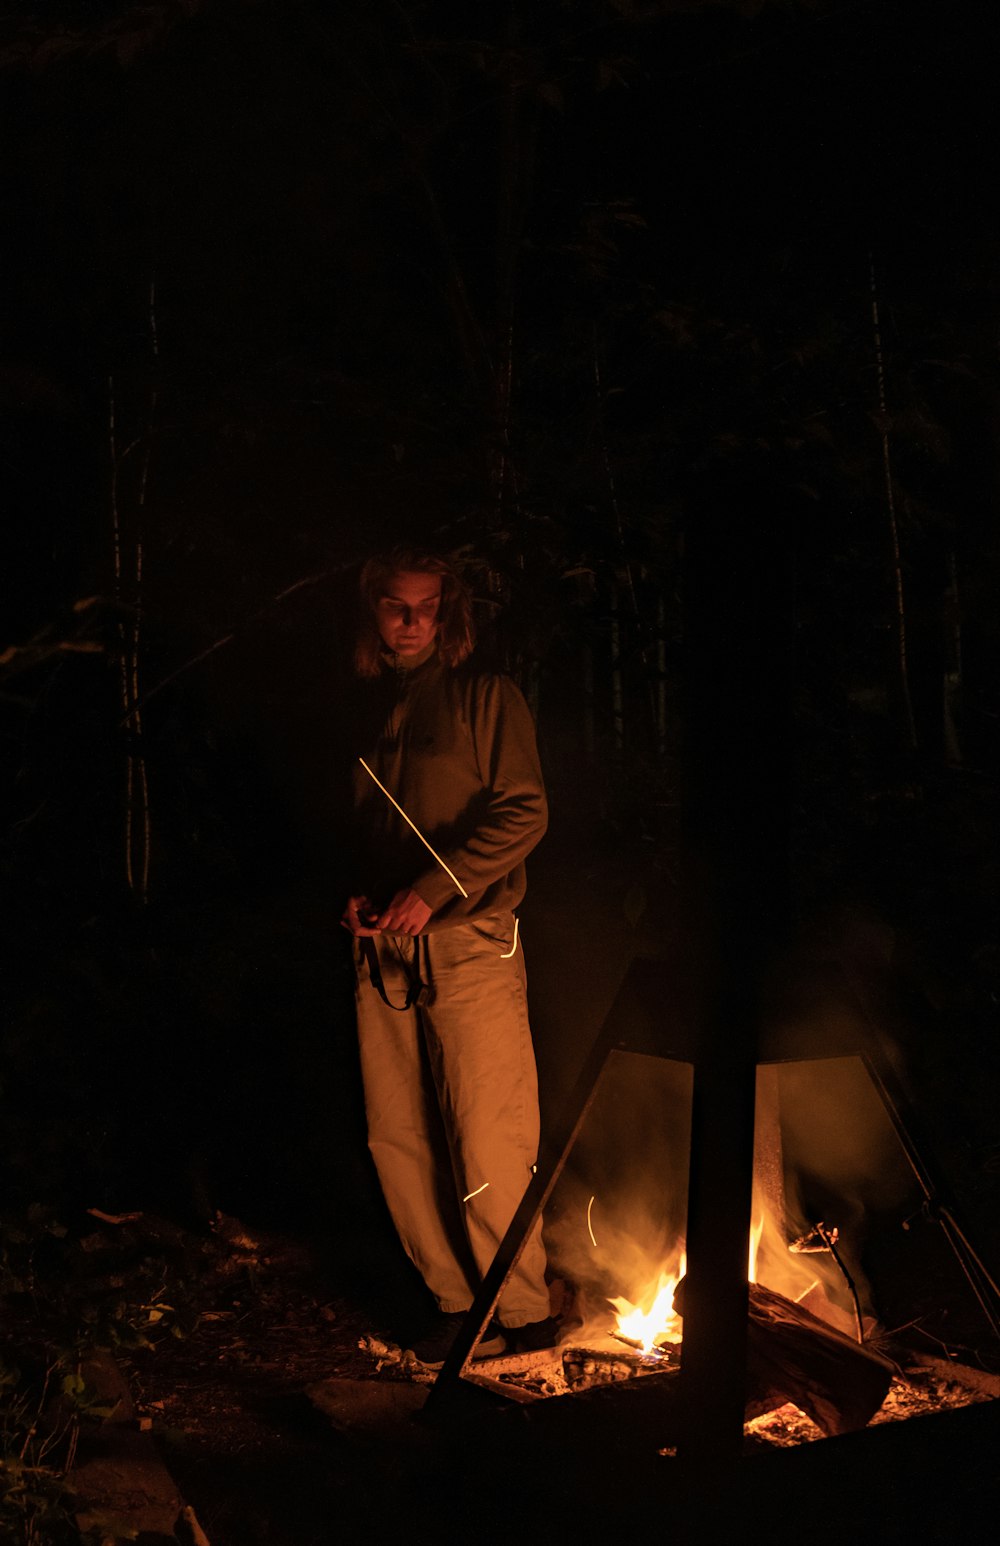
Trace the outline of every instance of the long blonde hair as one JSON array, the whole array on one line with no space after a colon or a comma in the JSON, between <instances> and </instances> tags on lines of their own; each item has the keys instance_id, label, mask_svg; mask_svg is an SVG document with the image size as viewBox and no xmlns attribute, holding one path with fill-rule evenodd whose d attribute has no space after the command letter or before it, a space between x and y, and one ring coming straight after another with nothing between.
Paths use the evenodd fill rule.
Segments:
<instances>
[{"instance_id":1,"label":"long blonde hair","mask_svg":"<svg viewBox=\"0 0 1000 1546\"><path fill-rule=\"evenodd\" d=\"M398 546L383 554L371 558L363 565L359 580L361 610L359 631L354 653L355 671L362 678L374 678L380 673L380 652L385 649L375 621L376 608L392 575L400 573L417 573L441 576L441 599L438 617L438 652L444 664L453 668L465 661L474 649L475 634L470 593L447 560L420 549Z\"/></svg>"}]
</instances>

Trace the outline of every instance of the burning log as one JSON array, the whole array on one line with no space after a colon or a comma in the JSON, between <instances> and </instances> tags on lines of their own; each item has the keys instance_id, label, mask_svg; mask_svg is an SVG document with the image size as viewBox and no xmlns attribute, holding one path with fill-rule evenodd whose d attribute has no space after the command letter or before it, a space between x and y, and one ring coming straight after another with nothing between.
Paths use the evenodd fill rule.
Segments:
<instances>
[{"instance_id":1,"label":"burning log","mask_svg":"<svg viewBox=\"0 0 1000 1546\"><path fill-rule=\"evenodd\" d=\"M747 1343L747 1418L755 1418L790 1401L807 1414L827 1437L863 1428L885 1400L895 1369L892 1362L834 1329L804 1307L757 1283L749 1284L749 1317ZM685 1286L682 1279L674 1296L674 1308L683 1316Z\"/></svg>"},{"instance_id":2,"label":"burning log","mask_svg":"<svg viewBox=\"0 0 1000 1546\"><path fill-rule=\"evenodd\" d=\"M578 1392L600 1385L611 1384L667 1368L676 1358L676 1354L659 1351L644 1353L641 1348L629 1346L626 1338L617 1338L622 1345L616 1348L572 1345L564 1348L562 1354L563 1373L568 1390Z\"/></svg>"},{"instance_id":3,"label":"burning log","mask_svg":"<svg viewBox=\"0 0 1000 1546\"><path fill-rule=\"evenodd\" d=\"M607 1351L574 1347L564 1351L562 1359L563 1373L570 1391L581 1391L598 1384L608 1384L632 1378L639 1372L636 1359L628 1357L623 1349L621 1355Z\"/></svg>"},{"instance_id":4,"label":"burning log","mask_svg":"<svg viewBox=\"0 0 1000 1546\"><path fill-rule=\"evenodd\" d=\"M758 1416L789 1401L805 1412L827 1436L863 1428L884 1402L896 1367L887 1359L833 1329L803 1307L762 1286L751 1283L748 1336L748 1417Z\"/></svg>"}]
</instances>

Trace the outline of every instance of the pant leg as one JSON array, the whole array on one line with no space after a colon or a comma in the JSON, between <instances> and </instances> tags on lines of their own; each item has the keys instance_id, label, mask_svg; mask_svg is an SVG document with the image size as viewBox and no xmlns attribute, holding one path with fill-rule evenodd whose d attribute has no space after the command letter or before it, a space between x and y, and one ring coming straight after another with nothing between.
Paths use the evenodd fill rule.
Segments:
<instances>
[{"instance_id":1,"label":"pant leg","mask_svg":"<svg viewBox=\"0 0 1000 1546\"><path fill-rule=\"evenodd\" d=\"M401 1013L388 1008L372 983L366 966L356 946L358 1029L369 1146L389 1210L402 1244L443 1311L463 1311L471 1305L477 1274L462 1225L437 1097L430 1074L422 1024L416 1007ZM404 936L378 936L373 940L387 994L393 1004L404 1004L412 966L415 941Z\"/></svg>"},{"instance_id":2,"label":"pant leg","mask_svg":"<svg viewBox=\"0 0 1000 1546\"><path fill-rule=\"evenodd\" d=\"M465 1229L480 1278L489 1267L531 1177L540 1138L536 1070L528 1019L523 953L515 944L514 918L507 912L423 936L421 960L432 993L429 1005L422 1012L425 1036L449 1145L458 1198L462 1199ZM549 1299L544 1276L546 1261L539 1223L529 1238L500 1298L497 1317L511 1328L549 1316Z\"/></svg>"}]
</instances>

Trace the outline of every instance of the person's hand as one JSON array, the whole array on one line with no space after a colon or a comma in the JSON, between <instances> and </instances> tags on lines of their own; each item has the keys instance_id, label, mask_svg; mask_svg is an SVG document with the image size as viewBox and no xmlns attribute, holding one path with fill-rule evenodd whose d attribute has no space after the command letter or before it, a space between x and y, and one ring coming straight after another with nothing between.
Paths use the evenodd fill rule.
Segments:
<instances>
[{"instance_id":1,"label":"person's hand","mask_svg":"<svg viewBox=\"0 0 1000 1546\"><path fill-rule=\"evenodd\" d=\"M374 908L367 896L349 898L340 922L343 927L356 937L372 937L381 931L377 922L374 927L368 926L362 919L371 919L374 914Z\"/></svg>"},{"instance_id":2,"label":"person's hand","mask_svg":"<svg viewBox=\"0 0 1000 1546\"><path fill-rule=\"evenodd\" d=\"M410 888L398 892L387 906L380 914L377 921L379 931L386 933L415 935L421 932L430 918L433 910Z\"/></svg>"}]
</instances>

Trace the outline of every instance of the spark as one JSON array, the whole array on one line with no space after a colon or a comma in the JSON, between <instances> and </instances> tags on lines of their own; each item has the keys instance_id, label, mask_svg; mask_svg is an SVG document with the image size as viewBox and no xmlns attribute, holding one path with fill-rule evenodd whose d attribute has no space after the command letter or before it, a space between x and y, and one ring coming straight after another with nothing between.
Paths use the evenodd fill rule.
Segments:
<instances>
[{"instance_id":1,"label":"spark","mask_svg":"<svg viewBox=\"0 0 1000 1546\"><path fill-rule=\"evenodd\" d=\"M506 959L512 957L516 952L518 943L519 919L515 915L514 922L514 929L513 942L511 948L508 952L502 953L500 959Z\"/></svg>"},{"instance_id":2,"label":"spark","mask_svg":"<svg viewBox=\"0 0 1000 1546\"><path fill-rule=\"evenodd\" d=\"M587 1226L593 1246L597 1250L597 1242L592 1227L591 1218L592 1208L595 1200L595 1196L591 1196L587 1210Z\"/></svg>"},{"instance_id":3,"label":"spark","mask_svg":"<svg viewBox=\"0 0 1000 1546\"><path fill-rule=\"evenodd\" d=\"M468 894L454 873L423 835L402 807L380 781L362 757L358 757L361 765L373 781L403 818L428 850L436 861L447 874L463 897L467 898Z\"/></svg>"},{"instance_id":4,"label":"spark","mask_svg":"<svg viewBox=\"0 0 1000 1546\"><path fill-rule=\"evenodd\" d=\"M490 1184L487 1180L482 1186L466 1195L463 1199L463 1202L467 1202L485 1190Z\"/></svg>"}]
</instances>

